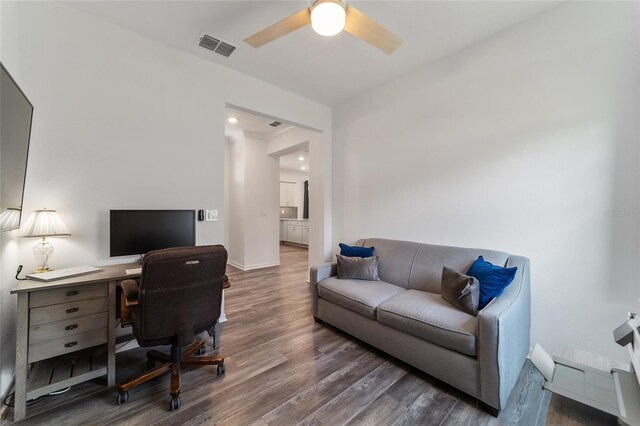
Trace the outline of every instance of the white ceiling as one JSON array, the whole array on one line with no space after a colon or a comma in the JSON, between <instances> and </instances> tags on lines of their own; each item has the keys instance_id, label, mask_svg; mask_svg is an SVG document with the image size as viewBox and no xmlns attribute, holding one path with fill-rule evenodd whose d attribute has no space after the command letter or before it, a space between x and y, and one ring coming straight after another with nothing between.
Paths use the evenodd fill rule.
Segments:
<instances>
[{"instance_id":1,"label":"white ceiling","mask_svg":"<svg viewBox=\"0 0 640 426\"><path fill-rule=\"evenodd\" d=\"M225 126L226 130L239 129L250 132L254 136L265 139L265 144L271 138L295 127L291 125L283 124L275 128L268 125L275 119L267 117L253 114L229 107L225 109ZM308 146L306 149L280 156L279 159L279 165L280 169L285 169L299 173L308 174L309 170ZM228 117L234 117L238 119L237 123L229 123ZM303 156L303 160L299 159ZM304 171L301 167L305 167Z\"/></svg>"},{"instance_id":2,"label":"white ceiling","mask_svg":"<svg viewBox=\"0 0 640 426\"><path fill-rule=\"evenodd\" d=\"M294 127L294 126L283 123L277 127L270 126L269 123L278 120L268 117L260 116L235 109L227 107L225 111L225 126L230 129L240 129L251 132L254 135L264 139L267 139L275 136ZM238 119L238 122L234 124L228 121L228 117L234 117Z\"/></svg>"},{"instance_id":3,"label":"white ceiling","mask_svg":"<svg viewBox=\"0 0 640 426\"><path fill-rule=\"evenodd\" d=\"M308 6L309 1L78 1L66 2L69 6L214 62L234 69L321 103L332 106L424 66L433 61L451 54L532 17L556 5L558 2L533 1L351 1L354 6L405 39L405 43L391 56L344 32L332 37L320 37L308 26L256 50L241 41L246 37ZM202 31L238 47L229 59L199 47L196 43Z\"/></svg>"},{"instance_id":4,"label":"white ceiling","mask_svg":"<svg viewBox=\"0 0 640 426\"><path fill-rule=\"evenodd\" d=\"M308 158L309 154L308 150L301 150L301 151L281 156L280 159L280 169L290 170L298 173L307 174L309 173L309 160ZM304 171L301 167L305 167ZM301 161L300 158L305 158Z\"/></svg>"}]
</instances>

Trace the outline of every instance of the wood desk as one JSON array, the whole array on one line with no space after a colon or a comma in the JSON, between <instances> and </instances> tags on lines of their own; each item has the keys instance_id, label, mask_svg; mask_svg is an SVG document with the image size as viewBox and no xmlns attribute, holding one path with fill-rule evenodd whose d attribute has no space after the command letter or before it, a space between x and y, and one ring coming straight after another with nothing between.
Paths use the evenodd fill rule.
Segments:
<instances>
[{"instance_id":1,"label":"wood desk","mask_svg":"<svg viewBox=\"0 0 640 426\"><path fill-rule=\"evenodd\" d=\"M15 376L14 421L18 421L26 417L26 401L106 374L108 387L115 385L116 303L116 288L122 280L139 278L140 274L126 274L126 269L139 268L139 263L102 266L102 271L76 277L48 282L41 282L33 280L21 281L11 293L17 295L16 370Z\"/></svg>"},{"instance_id":2,"label":"wood desk","mask_svg":"<svg viewBox=\"0 0 640 426\"><path fill-rule=\"evenodd\" d=\"M17 295L16 369L15 377L14 422L26 417L26 401L86 381L106 375L108 388L115 385L116 321L117 287L123 280L140 278L140 274L126 274L127 269L141 268L139 263L102 266L103 271L49 282L42 282L33 280L21 281L11 293ZM214 349L219 346L221 323L225 321L223 296L222 314L215 328ZM228 280L223 288L229 288Z\"/></svg>"}]
</instances>

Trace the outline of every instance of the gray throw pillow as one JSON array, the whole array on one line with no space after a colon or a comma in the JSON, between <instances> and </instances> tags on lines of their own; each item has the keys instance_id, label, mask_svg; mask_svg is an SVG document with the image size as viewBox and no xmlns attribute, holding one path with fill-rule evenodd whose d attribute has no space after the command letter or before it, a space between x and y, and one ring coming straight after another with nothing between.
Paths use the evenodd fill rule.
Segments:
<instances>
[{"instance_id":1,"label":"gray throw pillow","mask_svg":"<svg viewBox=\"0 0 640 426\"><path fill-rule=\"evenodd\" d=\"M466 275L445 266L443 268L441 283L441 293L442 297L455 307L471 315L476 316L478 312L479 300L479 281L474 277Z\"/></svg>"},{"instance_id":2,"label":"gray throw pillow","mask_svg":"<svg viewBox=\"0 0 640 426\"><path fill-rule=\"evenodd\" d=\"M370 280L375 281L380 280L378 273L378 257L374 256L365 258L359 257L350 257L339 255L337 255L337 279L353 279Z\"/></svg>"}]
</instances>

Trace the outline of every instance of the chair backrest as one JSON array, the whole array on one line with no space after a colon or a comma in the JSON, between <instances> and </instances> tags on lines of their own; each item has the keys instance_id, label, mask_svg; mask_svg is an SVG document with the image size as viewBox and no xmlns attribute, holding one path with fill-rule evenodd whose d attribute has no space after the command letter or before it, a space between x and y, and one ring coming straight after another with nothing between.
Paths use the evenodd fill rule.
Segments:
<instances>
[{"instance_id":1,"label":"chair backrest","mask_svg":"<svg viewBox=\"0 0 640 426\"><path fill-rule=\"evenodd\" d=\"M146 255L143 262L139 296L141 310L140 315L141 335L145 340L156 341L163 339L182 345L191 343L195 335L213 326L220 316L221 310L223 281L227 262L227 250L221 245L164 249L151 252Z\"/></svg>"}]
</instances>

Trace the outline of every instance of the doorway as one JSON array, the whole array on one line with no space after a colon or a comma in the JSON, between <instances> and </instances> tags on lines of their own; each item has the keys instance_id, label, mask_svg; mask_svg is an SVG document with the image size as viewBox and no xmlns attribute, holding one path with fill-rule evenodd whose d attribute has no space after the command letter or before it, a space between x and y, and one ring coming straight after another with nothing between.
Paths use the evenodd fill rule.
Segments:
<instances>
[{"instance_id":1,"label":"doorway","mask_svg":"<svg viewBox=\"0 0 640 426\"><path fill-rule=\"evenodd\" d=\"M287 257L283 255L283 246L290 246L307 249L309 244L309 211L308 206L309 160L309 143L306 141L294 146L299 150L279 156L279 195L280 234L279 241L281 248L281 263L286 261Z\"/></svg>"},{"instance_id":2,"label":"doorway","mask_svg":"<svg viewBox=\"0 0 640 426\"><path fill-rule=\"evenodd\" d=\"M312 240L309 222L313 220L313 192L310 185L311 145L318 132L303 128L276 118L227 105L225 112L225 244L229 253L229 264L244 271L279 265L287 259L282 246L293 247L298 250L307 250Z\"/></svg>"}]
</instances>

